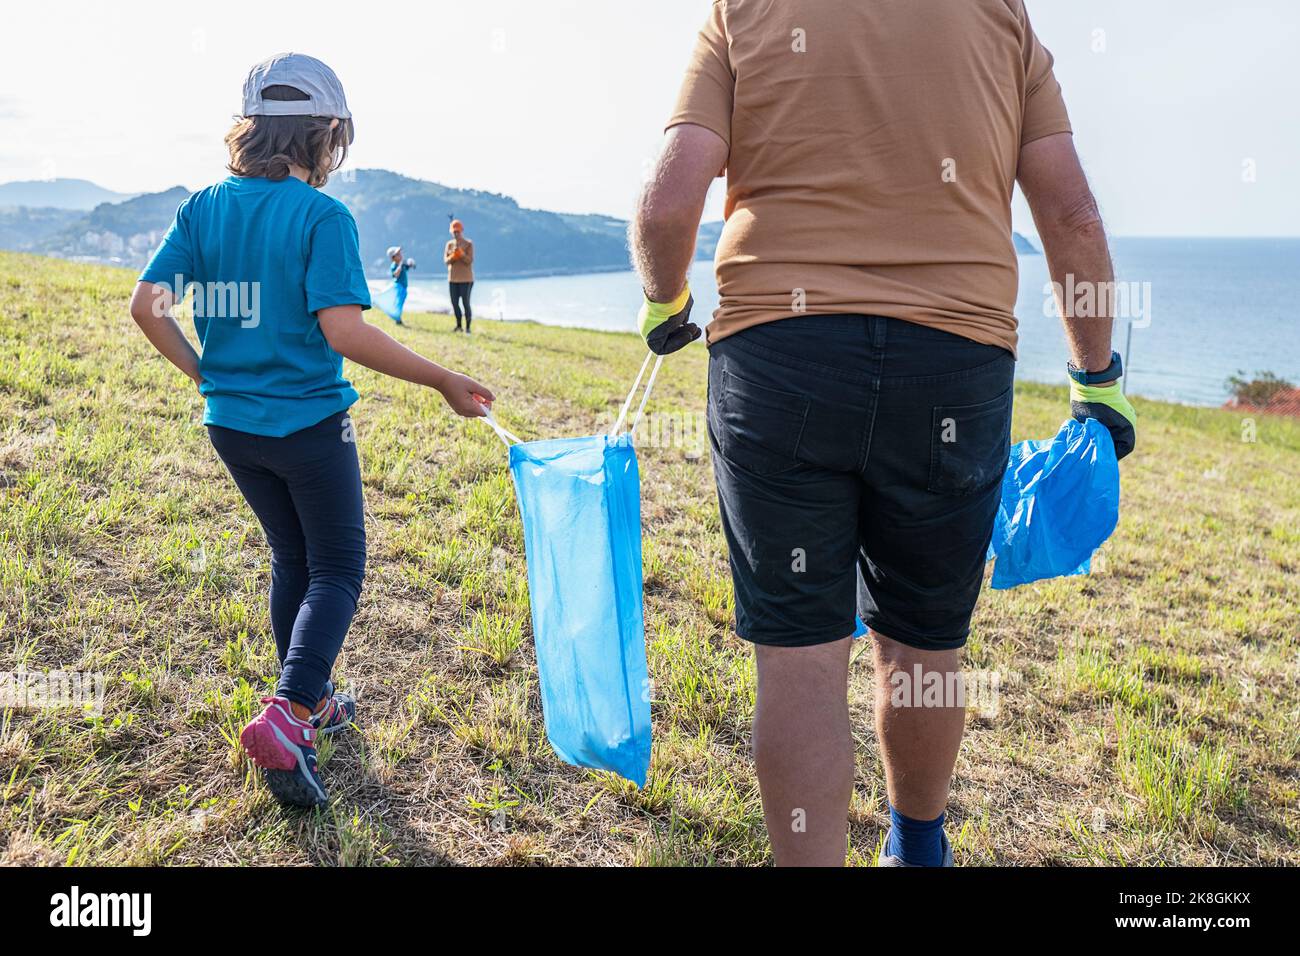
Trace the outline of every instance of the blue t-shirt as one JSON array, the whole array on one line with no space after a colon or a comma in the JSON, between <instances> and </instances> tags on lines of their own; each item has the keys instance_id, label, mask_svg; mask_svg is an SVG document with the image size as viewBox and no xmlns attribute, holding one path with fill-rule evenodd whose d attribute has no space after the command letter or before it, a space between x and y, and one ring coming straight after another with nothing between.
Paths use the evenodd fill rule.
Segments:
<instances>
[{"instance_id":1,"label":"blue t-shirt","mask_svg":"<svg viewBox=\"0 0 1300 956\"><path fill-rule=\"evenodd\" d=\"M397 285L404 287L408 285L408 272L403 263L397 263L395 262L390 265L390 273L393 277Z\"/></svg>"},{"instance_id":2,"label":"blue t-shirt","mask_svg":"<svg viewBox=\"0 0 1300 956\"><path fill-rule=\"evenodd\" d=\"M314 313L323 308L342 305L370 306L355 221L344 204L292 176L280 181L234 176L190 196L178 209L175 220L139 280L169 287L178 299L193 284L194 325L201 345L200 368L206 405L204 423L279 438L315 424L353 404L360 397L342 374L342 357L330 347Z\"/></svg>"}]
</instances>

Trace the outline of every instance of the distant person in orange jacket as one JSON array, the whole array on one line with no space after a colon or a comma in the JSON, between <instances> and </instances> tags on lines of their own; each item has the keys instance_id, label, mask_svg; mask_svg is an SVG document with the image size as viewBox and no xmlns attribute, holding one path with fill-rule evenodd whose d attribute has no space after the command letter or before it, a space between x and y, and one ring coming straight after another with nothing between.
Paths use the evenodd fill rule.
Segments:
<instances>
[{"instance_id":1,"label":"distant person in orange jacket","mask_svg":"<svg viewBox=\"0 0 1300 956\"><path fill-rule=\"evenodd\" d=\"M463 312L465 334L469 334L472 318L472 311L470 300L473 283L473 269L474 249L473 242L463 236L464 227L460 220L453 220L450 224L451 239L446 243L444 259L449 271L449 288L451 302L456 321L455 331L461 331Z\"/></svg>"}]
</instances>

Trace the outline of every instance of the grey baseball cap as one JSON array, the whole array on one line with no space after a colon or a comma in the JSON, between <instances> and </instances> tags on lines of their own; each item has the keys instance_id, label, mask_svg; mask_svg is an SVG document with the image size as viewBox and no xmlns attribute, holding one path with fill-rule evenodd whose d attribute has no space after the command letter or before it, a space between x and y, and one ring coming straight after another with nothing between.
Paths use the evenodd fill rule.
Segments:
<instances>
[{"instance_id":1,"label":"grey baseball cap","mask_svg":"<svg viewBox=\"0 0 1300 956\"><path fill-rule=\"evenodd\" d=\"M351 120L342 85L333 70L322 61L304 54L288 52L276 55L256 65L250 70L243 89L243 115L304 115ZM262 97L263 89L278 85L292 87L306 94L309 99L297 101L267 100Z\"/></svg>"}]
</instances>

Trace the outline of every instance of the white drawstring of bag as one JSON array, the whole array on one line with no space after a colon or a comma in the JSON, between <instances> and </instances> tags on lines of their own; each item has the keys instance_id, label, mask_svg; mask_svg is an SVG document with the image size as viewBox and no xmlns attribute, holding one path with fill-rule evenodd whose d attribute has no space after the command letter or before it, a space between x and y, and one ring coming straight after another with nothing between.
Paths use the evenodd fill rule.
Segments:
<instances>
[{"instance_id":1,"label":"white drawstring of bag","mask_svg":"<svg viewBox=\"0 0 1300 956\"><path fill-rule=\"evenodd\" d=\"M522 443L522 440L499 424L494 418L490 409L486 406L481 406L484 412L483 419L496 433L508 448L515 444Z\"/></svg>"},{"instance_id":2,"label":"white drawstring of bag","mask_svg":"<svg viewBox=\"0 0 1300 956\"><path fill-rule=\"evenodd\" d=\"M651 359L656 358L628 433L630 437L634 437L663 361L663 355L656 356L651 350L647 355L613 425L608 433L608 437L615 437L626 420L634 397L650 364ZM522 440L499 424L495 419L487 406L483 406L484 414L483 419L489 425L508 448L515 444L522 443Z\"/></svg>"},{"instance_id":3,"label":"white drawstring of bag","mask_svg":"<svg viewBox=\"0 0 1300 956\"><path fill-rule=\"evenodd\" d=\"M634 396L641 382L652 357L656 359L635 415L629 430L629 436L634 437L636 429L642 417L644 410L663 360L663 355L656 356L651 350L647 355L613 425L608 433L608 437L614 437L625 421Z\"/></svg>"}]
</instances>

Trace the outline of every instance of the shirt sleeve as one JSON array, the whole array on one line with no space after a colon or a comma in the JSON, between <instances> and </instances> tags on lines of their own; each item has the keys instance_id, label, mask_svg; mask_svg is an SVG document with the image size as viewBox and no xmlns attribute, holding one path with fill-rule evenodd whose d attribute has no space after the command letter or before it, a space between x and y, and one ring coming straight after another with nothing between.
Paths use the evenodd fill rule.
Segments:
<instances>
[{"instance_id":1,"label":"shirt sleeve","mask_svg":"<svg viewBox=\"0 0 1300 956\"><path fill-rule=\"evenodd\" d=\"M354 218L346 210L340 210L329 215L318 223L312 231L306 275L307 309L313 314L324 308L343 305L359 305L364 309L370 308L371 302L360 255L358 233Z\"/></svg>"},{"instance_id":2,"label":"shirt sleeve","mask_svg":"<svg viewBox=\"0 0 1300 956\"><path fill-rule=\"evenodd\" d=\"M730 145L735 79L730 63L724 12L721 0L715 0L708 19L700 33L683 81L675 108L666 128L684 124L694 124L710 129Z\"/></svg>"},{"instance_id":3,"label":"shirt sleeve","mask_svg":"<svg viewBox=\"0 0 1300 956\"><path fill-rule=\"evenodd\" d=\"M465 253L465 259L464 261L467 266L472 265L474 257L474 248L472 240L466 240Z\"/></svg>"},{"instance_id":4,"label":"shirt sleeve","mask_svg":"<svg viewBox=\"0 0 1300 956\"><path fill-rule=\"evenodd\" d=\"M190 202L188 198L178 208L172 223L144 270L139 277L139 281L167 287L177 299L181 298L185 289L194 279L193 249L189 227Z\"/></svg>"},{"instance_id":5,"label":"shirt sleeve","mask_svg":"<svg viewBox=\"0 0 1300 956\"><path fill-rule=\"evenodd\" d=\"M1056 79L1053 71L1054 57L1038 39L1029 21L1028 13L1022 4L1019 12L1023 29L1022 56L1026 76L1024 109L1022 121L1021 146L1049 135L1072 131L1060 84Z\"/></svg>"}]
</instances>

